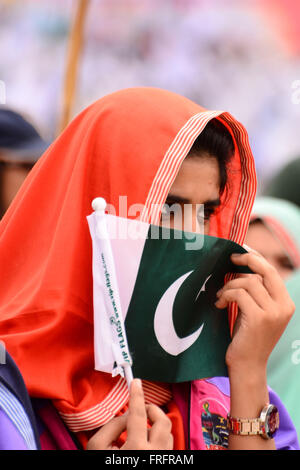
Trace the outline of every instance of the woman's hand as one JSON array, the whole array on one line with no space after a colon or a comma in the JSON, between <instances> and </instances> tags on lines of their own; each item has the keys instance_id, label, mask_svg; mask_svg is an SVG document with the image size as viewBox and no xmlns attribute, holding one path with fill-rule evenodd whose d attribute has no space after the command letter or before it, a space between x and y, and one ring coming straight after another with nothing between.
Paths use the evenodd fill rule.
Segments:
<instances>
[{"instance_id":1,"label":"woman's hand","mask_svg":"<svg viewBox=\"0 0 300 470\"><path fill-rule=\"evenodd\" d=\"M230 281L219 291L216 306L224 309L230 302L236 302L239 308L239 313L234 328L232 340L227 350L226 355L230 385L230 414L235 417L242 418L258 418L265 404L269 402L269 395L266 372L268 358L277 342L284 331L295 309L294 305L279 274L262 256L254 252L232 256L233 263L242 266L248 266L254 274L246 275ZM269 440L264 439L259 436L244 436L229 434L229 449L250 450L275 450L275 443L273 439Z\"/></svg>"},{"instance_id":2,"label":"woman's hand","mask_svg":"<svg viewBox=\"0 0 300 470\"><path fill-rule=\"evenodd\" d=\"M274 267L269 264L262 256L255 252L232 255L232 262L240 266L248 266L255 274L246 275L230 281L217 293L218 299L216 306L223 309L231 302L237 302L240 311L234 328L233 337L226 354L226 362L229 369L238 369L247 367L248 372L262 369L266 367L269 356L285 329L294 312L295 307L281 278Z\"/></svg>"},{"instance_id":3,"label":"woman's hand","mask_svg":"<svg viewBox=\"0 0 300 470\"><path fill-rule=\"evenodd\" d=\"M87 446L87 450L173 450L173 437L171 431L172 425L171 421L161 409L155 405L145 405L143 391L140 379L134 379L131 384L130 390L129 409L126 415L114 418L108 423L103 426L89 441ZM127 438L125 443L120 449L113 444L125 429L127 430ZM147 425L147 418L152 424L150 430Z\"/></svg>"}]
</instances>

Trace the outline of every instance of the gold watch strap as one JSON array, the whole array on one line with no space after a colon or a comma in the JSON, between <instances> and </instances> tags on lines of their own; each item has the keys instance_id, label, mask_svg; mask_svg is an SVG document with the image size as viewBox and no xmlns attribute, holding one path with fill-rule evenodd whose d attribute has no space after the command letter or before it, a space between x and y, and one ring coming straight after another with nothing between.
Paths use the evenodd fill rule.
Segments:
<instances>
[{"instance_id":1,"label":"gold watch strap","mask_svg":"<svg viewBox=\"0 0 300 470\"><path fill-rule=\"evenodd\" d=\"M261 427L261 422L260 418L247 419L239 418L235 418L228 415L227 419L228 427L227 425L229 432L230 432L235 435L259 435L263 433Z\"/></svg>"},{"instance_id":2,"label":"gold watch strap","mask_svg":"<svg viewBox=\"0 0 300 470\"><path fill-rule=\"evenodd\" d=\"M272 439L279 426L279 415L278 410L276 406L271 404L266 404L262 410L259 418L237 418L233 417L228 414L227 419L227 428L229 432L235 435L248 436L260 435L262 437L266 439Z\"/></svg>"}]
</instances>

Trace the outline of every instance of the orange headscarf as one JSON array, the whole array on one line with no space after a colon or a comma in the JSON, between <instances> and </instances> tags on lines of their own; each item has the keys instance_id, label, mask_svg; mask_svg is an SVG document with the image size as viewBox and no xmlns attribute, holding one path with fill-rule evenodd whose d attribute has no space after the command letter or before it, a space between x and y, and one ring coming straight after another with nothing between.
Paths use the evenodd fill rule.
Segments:
<instances>
[{"instance_id":1,"label":"orange headscarf","mask_svg":"<svg viewBox=\"0 0 300 470\"><path fill-rule=\"evenodd\" d=\"M208 111L187 99L174 93L153 88L132 88L109 95L97 101L76 117L36 164L0 224L0 336L20 369L31 396L51 399L70 429L76 431L95 429L120 411L129 397L124 380L94 370L92 283L92 248L86 217L91 211L91 201L100 195L118 209L120 195L126 195L128 207L135 203L162 206L183 160L194 142L209 120L218 117L233 135L236 149L235 155L229 169L230 196L224 206L211 221L211 234L243 243L256 190L255 169L246 131L230 114L219 111ZM157 397L162 403L168 399L167 388L162 385ZM147 395L154 396L157 390L148 382ZM147 220L147 211L140 218ZM159 211L153 218L159 221Z\"/></svg>"}]
</instances>

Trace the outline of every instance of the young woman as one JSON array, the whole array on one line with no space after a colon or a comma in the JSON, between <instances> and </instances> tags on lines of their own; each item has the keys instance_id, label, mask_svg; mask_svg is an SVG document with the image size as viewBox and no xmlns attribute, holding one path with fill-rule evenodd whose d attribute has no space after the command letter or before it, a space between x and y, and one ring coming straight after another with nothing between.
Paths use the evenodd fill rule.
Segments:
<instances>
[{"instance_id":1,"label":"young woman","mask_svg":"<svg viewBox=\"0 0 300 470\"><path fill-rule=\"evenodd\" d=\"M145 221L152 208L152 223L160 224L164 204L175 200L179 203L206 204L205 232L243 244L256 191L256 179L253 159L245 129L227 112L207 111L185 98L170 92L148 87L121 91L102 98L80 114L51 146L34 168L1 223L0 265L1 273L0 300L0 335L20 369L31 396L50 400L69 430L75 433L83 448L99 427L105 435L112 418L128 410L128 391L124 379L94 371L91 245L86 218L91 211L91 201L101 195L115 208L119 208L119 196L127 196L127 207L139 203L146 207L139 217ZM239 307L240 312L226 357L230 382L196 381L190 385L188 402L184 386L171 388L168 384L143 382L143 395L146 402L163 408L172 424L173 449L206 448L195 404L198 396L216 389L226 397L228 409L233 418L257 419L269 400L278 405L286 431L278 432L277 448L296 448L297 444L293 428L277 398L269 394L266 382L266 368L268 357L292 315L294 306L279 275L261 256L250 253L233 258L236 264L248 266L256 275L230 280L219 293L216 306L223 308L232 304ZM156 436L155 443L148 438L144 411L144 432L133 437L129 426L140 407L136 402L142 396L133 383L133 403L125 420L130 438L118 441L127 448L170 448L170 427L158 426L158 430L164 429L162 439ZM200 142L200 150L189 154L195 141L212 119L214 124L231 144L223 162ZM274 449L274 439L264 439L259 435L247 436L230 433L228 448ZM161 410L152 407L147 415L153 423L152 434L157 432L156 420L161 421ZM230 308L230 320L233 325L238 308ZM104 448L101 434L99 448ZM188 403L190 407L190 418L188 422ZM210 413L206 403L205 414Z\"/></svg>"}]
</instances>

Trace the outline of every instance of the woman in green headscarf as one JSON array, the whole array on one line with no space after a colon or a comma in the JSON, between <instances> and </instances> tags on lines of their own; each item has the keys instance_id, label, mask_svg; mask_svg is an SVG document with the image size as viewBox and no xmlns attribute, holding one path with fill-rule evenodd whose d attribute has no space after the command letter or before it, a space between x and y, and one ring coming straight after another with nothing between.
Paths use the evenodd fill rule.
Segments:
<instances>
[{"instance_id":1,"label":"woman in green headscarf","mask_svg":"<svg viewBox=\"0 0 300 470\"><path fill-rule=\"evenodd\" d=\"M300 188L299 184L300 174L300 156L290 161L279 170L273 177L270 181L263 195L282 199L287 200L295 204L300 207Z\"/></svg>"},{"instance_id":2,"label":"woman in green headscarf","mask_svg":"<svg viewBox=\"0 0 300 470\"><path fill-rule=\"evenodd\" d=\"M260 253L278 270L285 282L290 295L296 306L296 311L279 341L271 354L268 364L268 384L279 395L289 412L292 418L299 436L300 434L300 408L299 404L300 386L300 208L288 201L270 197L261 197L256 199L253 210L247 237L246 244Z\"/></svg>"}]
</instances>

